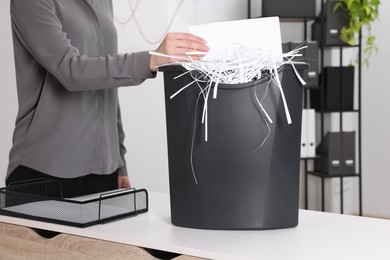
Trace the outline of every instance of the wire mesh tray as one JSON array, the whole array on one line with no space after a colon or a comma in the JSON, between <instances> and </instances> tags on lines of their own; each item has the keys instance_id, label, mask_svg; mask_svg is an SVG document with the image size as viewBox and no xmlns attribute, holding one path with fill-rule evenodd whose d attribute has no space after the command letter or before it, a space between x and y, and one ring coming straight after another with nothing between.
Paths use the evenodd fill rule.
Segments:
<instances>
[{"instance_id":1,"label":"wire mesh tray","mask_svg":"<svg viewBox=\"0 0 390 260\"><path fill-rule=\"evenodd\" d=\"M51 193L55 190L59 194L61 194L61 188L53 190L52 181L40 181L35 183L23 184L0 188L0 215L4 215L42 221L79 227L86 227L115 220L121 218L137 215L148 211L148 192L144 189L123 189L69 199L59 198L59 195ZM43 191L38 194L32 194L20 191L28 189L32 185L41 185Z\"/></svg>"}]
</instances>

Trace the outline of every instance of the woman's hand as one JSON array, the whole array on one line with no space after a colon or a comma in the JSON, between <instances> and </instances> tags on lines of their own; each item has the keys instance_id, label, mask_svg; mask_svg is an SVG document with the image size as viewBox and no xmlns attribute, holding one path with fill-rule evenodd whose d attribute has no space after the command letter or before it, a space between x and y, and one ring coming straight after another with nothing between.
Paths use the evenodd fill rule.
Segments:
<instances>
[{"instance_id":1,"label":"woman's hand","mask_svg":"<svg viewBox=\"0 0 390 260\"><path fill-rule=\"evenodd\" d=\"M131 184L129 179L128 176L118 176L118 189L125 188L131 188Z\"/></svg>"},{"instance_id":2,"label":"woman's hand","mask_svg":"<svg viewBox=\"0 0 390 260\"><path fill-rule=\"evenodd\" d=\"M202 38L192 34L186 33L168 33L160 45L156 50L157 52L171 56L186 57L190 57L195 60L201 58L205 55L189 55L185 53L189 52L195 52L193 51L202 52L208 52L209 50L208 46L206 46L206 41ZM159 65L161 65L184 60L166 57L156 56L152 56L150 63L150 69L153 71L157 71Z\"/></svg>"}]
</instances>

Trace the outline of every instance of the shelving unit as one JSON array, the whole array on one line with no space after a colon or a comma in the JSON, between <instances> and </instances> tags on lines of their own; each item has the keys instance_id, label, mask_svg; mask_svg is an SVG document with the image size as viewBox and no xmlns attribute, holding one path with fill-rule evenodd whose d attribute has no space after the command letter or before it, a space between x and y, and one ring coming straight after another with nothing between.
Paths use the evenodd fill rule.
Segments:
<instances>
[{"instance_id":1,"label":"shelving unit","mask_svg":"<svg viewBox=\"0 0 390 260\"><path fill-rule=\"evenodd\" d=\"M356 131L357 132L356 155L358 161L355 167L357 168L357 172L349 173L345 173L341 175L329 175L324 172L316 172L310 169L309 168L309 162L314 162L315 159L322 158L320 155L314 157L302 158L304 175L304 194L305 208L308 209L309 200L308 187L308 176L310 175L319 178L321 182L321 210L325 212L325 179L340 178L340 212L344 214L344 191L343 182L344 178L358 178L359 208L359 215L362 216L362 158L361 153L362 149L361 132L361 78L362 66L360 62L355 69L355 74L357 71L357 81L354 86L355 90L357 90L358 102L353 109L347 110L324 110L324 95L323 86L325 86L324 81L324 77L321 77L319 86L305 87L303 101L304 99L304 108L310 108L310 104L308 104L308 96L313 91L320 91L321 95L321 109L317 111L320 115L320 131L321 141L325 135L325 115L331 113L339 113L340 132L343 132L344 113L356 113L358 123ZM354 46L334 45L323 46L324 41L325 21L325 0L321 0L321 12L319 17L309 17L301 18L297 17L291 18L280 17L282 22L297 21L302 22L304 29L304 36L303 41L308 40L308 25L316 19L320 19L321 23L321 43L319 44L320 55L319 68L319 72L323 72L324 68L325 49L332 49L339 48L339 66L343 67L343 48L358 48L359 61L361 62L362 52L362 34L360 31L358 45ZM248 0L248 18L251 18L251 1Z\"/></svg>"},{"instance_id":2,"label":"shelving unit","mask_svg":"<svg viewBox=\"0 0 390 260\"><path fill-rule=\"evenodd\" d=\"M357 147L356 151L358 160L357 167L357 172L348 173L344 173L341 175L329 175L323 172L317 172L308 170L307 167L308 160L313 160L309 158L305 158L305 207L308 208L308 184L307 186L308 175L317 176L321 181L321 210L325 212L325 179L336 178L340 178L340 213L344 214L344 191L343 182L344 178L358 178L359 206L359 215L362 216L362 176L361 171L362 167L361 146L361 61L361 32L359 38L358 45L354 46L341 46L337 45L327 46L320 44L320 71L323 72L324 67L325 48L339 48L339 66L343 67L343 48L358 48L359 62L356 70L358 74L357 76L358 80L354 87L357 89L358 100L357 109L347 110L342 110L342 98L340 98L340 110L324 110L324 98L323 89L317 90L315 91L321 91L321 104L320 115L321 139L325 136L324 118L325 114L334 112L339 113L339 131L343 133L344 113L348 112L357 113L358 117L357 142ZM325 43L324 34L324 30L325 16L324 12L325 8L325 0L321 0L321 42ZM320 85L324 87L324 77L321 77ZM340 87L340 97L342 97L342 92Z\"/></svg>"}]
</instances>

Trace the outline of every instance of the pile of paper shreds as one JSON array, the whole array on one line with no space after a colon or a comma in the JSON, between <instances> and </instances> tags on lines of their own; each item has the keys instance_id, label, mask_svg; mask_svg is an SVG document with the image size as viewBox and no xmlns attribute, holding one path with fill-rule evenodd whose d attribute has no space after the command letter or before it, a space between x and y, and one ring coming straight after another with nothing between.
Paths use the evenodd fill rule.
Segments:
<instances>
[{"instance_id":1,"label":"pile of paper shreds","mask_svg":"<svg viewBox=\"0 0 390 260\"><path fill-rule=\"evenodd\" d=\"M204 99L204 103L202 119L202 123L205 124L205 142L208 138L207 131L207 101L210 95L211 90L213 89L213 99L217 98L218 88L219 84L241 84L250 82L270 76L270 80L274 81L280 90L288 124L292 123L291 118L277 69L277 62L274 59L275 53L268 51L264 51L260 49L254 49L243 46L238 46L232 55L225 55L219 58L194 60L189 57L184 57L167 56L167 55L151 51L149 54L174 58L181 60L175 63L184 66L188 71L176 77L176 79L187 74L191 76L193 81L181 88L169 98L171 99L190 86L200 87L200 94ZM303 86L306 84L294 66L294 59L303 55L298 52L307 47L303 45L287 53L283 54L283 63L278 65L291 64L297 77ZM269 123L273 123L258 97L256 96L257 103L264 113ZM190 55L202 54L204 53L195 51L187 54Z\"/></svg>"}]
</instances>

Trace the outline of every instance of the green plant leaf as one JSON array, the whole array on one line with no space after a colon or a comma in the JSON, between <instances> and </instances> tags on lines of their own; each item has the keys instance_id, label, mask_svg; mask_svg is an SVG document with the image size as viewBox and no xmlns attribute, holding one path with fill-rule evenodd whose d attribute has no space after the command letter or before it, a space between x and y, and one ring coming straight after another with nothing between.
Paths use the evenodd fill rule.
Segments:
<instances>
[{"instance_id":1,"label":"green plant leaf","mask_svg":"<svg viewBox=\"0 0 390 260\"><path fill-rule=\"evenodd\" d=\"M363 8L365 12L366 15L369 16L371 15L372 9L368 6L363 6Z\"/></svg>"},{"instance_id":2,"label":"green plant leaf","mask_svg":"<svg viewBox=\"0 0 390 260\"><path fill-rule=\"evenodd\" d=\"M374 36L369 36L366 42L368 45L372 45L375 44L376 37Z\"/></svg>"},{"instance_id":3,"label":"green plant leaf","mask_svg":"<svg viewBox=\"0 0 390 260\"><path fill-rule=\"evenodd\" d=\"M374 52L378 52L378 48L375 44L376 37L371 35L371 23L378 19L379 11L380 0L338 0L334 5L333 10L334 12L342 8L342 9L347 11L349 16L349 22L348 26L343 27L341 31L340 36L341 40L350 45L356 45L356 37L359 33L363 26L368 29L368 36L366 39L366 48L364 49L364 53L365 57L362 62L368 66L370 55Z\"/></svg>"}]
</instances>

